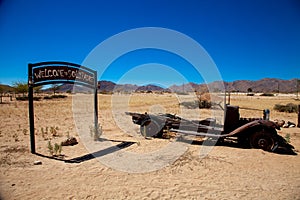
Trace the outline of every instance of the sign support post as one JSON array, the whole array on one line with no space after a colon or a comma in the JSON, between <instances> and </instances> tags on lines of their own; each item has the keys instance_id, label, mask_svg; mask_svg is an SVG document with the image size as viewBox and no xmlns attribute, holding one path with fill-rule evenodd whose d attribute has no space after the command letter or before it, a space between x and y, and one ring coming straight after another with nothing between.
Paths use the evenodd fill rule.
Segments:
<instances>
[{"instance_id":1,"label":"sign support post","mask_svg":"<svg viewBox=\"0 0 300 200\"><path fill-rule=\"evenodd\" d=\"M31 149L31 153L34 154L36 153L35 148L35 138L34 121L34 114L33 97L32 74L32 66L33 65L29 64L28 71L28 77L29 75L28 82L28 89L29 111L29 115L30 133L30 139Z\"/></svg>"}]
</instances>

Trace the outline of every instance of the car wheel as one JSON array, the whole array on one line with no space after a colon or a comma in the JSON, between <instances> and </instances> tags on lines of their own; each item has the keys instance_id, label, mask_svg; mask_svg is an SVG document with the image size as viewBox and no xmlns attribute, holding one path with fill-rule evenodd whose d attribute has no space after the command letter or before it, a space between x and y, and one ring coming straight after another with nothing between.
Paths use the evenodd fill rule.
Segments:
<instances>
[{"instance_id":1,"label":"car wheel","mask_svg":"<svg viewBox=\"0 0 300 200\"><path fill-rule=\"evenodd\" d=\"M250 140L250 146L253 148L262 149L266 151L271 151L274 146L274 140L272 136L273 135L268 132L266 132L262 130L261 131L255 132L255 133L251 135Z\"/></svg>"},{"instance_id":2,"label":"car wheel","mask_svg":"<svg viewBox=\"0 0 300 200\"><path fill-rule=\"evenodd\" d=\"M156 121L152 120L151 121L147 123L143 123L145 124L140 126L140 130L141 134L145 137L162 137L163 131L163 127L159 125Z\"/></svg>"}]
</instances>

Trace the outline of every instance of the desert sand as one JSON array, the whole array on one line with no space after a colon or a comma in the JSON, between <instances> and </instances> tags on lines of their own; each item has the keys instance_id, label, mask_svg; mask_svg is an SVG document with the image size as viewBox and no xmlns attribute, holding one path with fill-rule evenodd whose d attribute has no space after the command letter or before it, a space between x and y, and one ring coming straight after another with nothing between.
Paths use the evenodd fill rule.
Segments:
<instances>
[{"instance_id":1,"label":"desert sand","mask_svg":"<svg viewBox=\"0 0 300 200\"><path fill-rule=\"evenodd\" d=\"M99 122L103 132L101 139L110 140L109 146L104 146L100 140L93 145L102 149L95 159L88 154L94 149L84 140L91 137L90 130L84 130L83 135L79 133L74 120L72 101L75 95L69 95L67 99L53 100L42 100L34 103L36 136L36 151L40 154L36 155L30 153L28 109L28 102L10 101L4 98L4 104L0 104L0 113L1 117L0 130L0 199L273 199L300 199L300 160L299 155L284 155L268 152L258 149L246 149L234 147L230 145L214 146L205 156L201 156L204 146L197 142L184 146L184 151L181 155L159 167L154 164L161 162L159 157L150 158L149 163L143 163L144 172L131 170L131 162L117 163L120 156L129 154L138 155L159 154L159 150L168 147L176 139L145 139L139 135L139 127L133 124L129 116L123 117L123 110L134 112L166 112L186 116L190 113L190 118L195 118L193 110L184 111L179 106L179 98L172 94L135 94L130 96L118 95L98 95ZM297 123L297 113L277 113L273 108L275 104L300 103L290 96L267 97L238 95L232 95L230 103L244 108L263 109L267 108L271 110L271 120L280 119ZM75 136L79 143L73 146L62 146L62 156L57 156L52 159L47 147L50 140L52 144L65 140L69 136ZM290 141L297 152L300 148L300 128L287 128L277 132L283 136L290 135ZM262 117L262 111L240 109L241 117ZM63 161L79 157L83 158L76 163L71 163ZM211 114L209 110L202 110L200 116L204 117ZM120 148L115 151L110 149L118 144ZM41 165L34 165L34 161L41 161ZM178 151L172 149L170 156ZM112 164L119 164L120 170ZM200 141L204 138L191 138ZM126 99L119 102L122 97Z\"/></svg>"}]
</instances>

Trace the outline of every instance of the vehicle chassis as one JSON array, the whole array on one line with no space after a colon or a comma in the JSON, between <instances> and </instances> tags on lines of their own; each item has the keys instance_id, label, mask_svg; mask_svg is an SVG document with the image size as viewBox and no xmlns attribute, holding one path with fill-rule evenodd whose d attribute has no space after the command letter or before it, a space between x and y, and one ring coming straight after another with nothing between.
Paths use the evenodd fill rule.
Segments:
<instances>
[{"instance_id":1,"label":"vehicle chassis","mask_svg":"<svg viewBox=\"0 0 300 200\"><path fill-rule=\"evenodd\" d=\"M280 127L275 122L268 120L268 116L264 116L264 118L240 118L239 110L239 106L226 105L224 110L225 114L224 126L216 123L216 119L209 118L202 120L188 120L169 113L156 115L145 113L144 114L131 112L126 112L126 114L131 116L133 123L140 125L140 133L145 137L155 137L162 138L164 133L169 131L187 135L203 136L214 140L222 141L225 139L229 139L237 141L241 146L249 148L255 148L262 149L266 151L276 152L277 151L284 152L290 154L297 154L293 151L294 147L287 142L282 136L278 135L276 129L280 131Z\"/></svg>"}]
</instances>

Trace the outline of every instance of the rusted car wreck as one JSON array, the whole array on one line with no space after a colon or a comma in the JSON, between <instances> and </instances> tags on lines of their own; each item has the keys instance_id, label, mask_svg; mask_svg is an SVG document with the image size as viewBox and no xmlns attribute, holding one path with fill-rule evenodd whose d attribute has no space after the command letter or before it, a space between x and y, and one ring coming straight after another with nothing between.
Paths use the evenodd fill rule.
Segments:
<instances>
[{"instance_id":1,"label":"rusted car wreck","mask_svg":"<svg viewBox=\"0 0 300 200\"><path fill-rule=\"evenodd\" d=\"M132 122L140 126L140 133L146 137L162 137L165 132L169 131L181 134L188 135L203 136L214 140L218 140L218 142L222 142L226 140L236 141L238 145L244 148L253 148L262 149L266 151L283 153L288 154L297 154L293 151L294 147L287 142L282 136L278 135L276 130L280 130L280 127L275 122L268 120L268 116L264 116L263 118L241 118L239 112L239 106L225 105L224 114L225 119L224 121L224 125L217 124L215 119L208 118L203 120L188 120L172 114L161 114L155 115L146 113L142 114L140 113L126 112L126 114L132 117Z\"/></svg>"}]
</instances>

